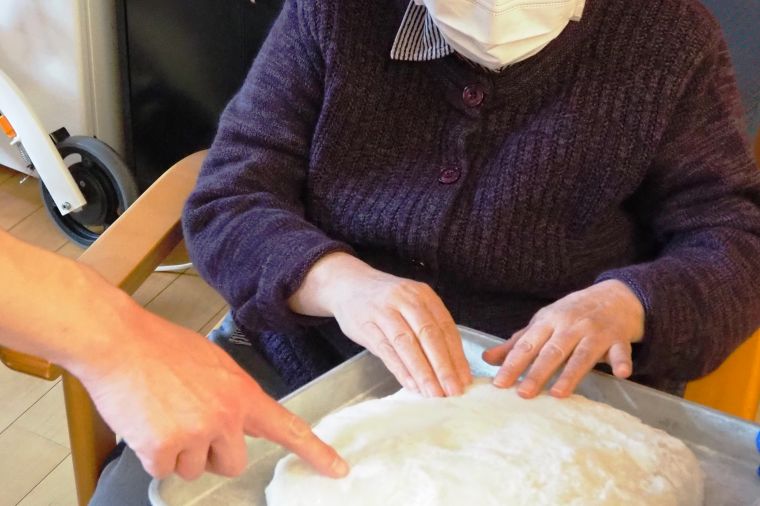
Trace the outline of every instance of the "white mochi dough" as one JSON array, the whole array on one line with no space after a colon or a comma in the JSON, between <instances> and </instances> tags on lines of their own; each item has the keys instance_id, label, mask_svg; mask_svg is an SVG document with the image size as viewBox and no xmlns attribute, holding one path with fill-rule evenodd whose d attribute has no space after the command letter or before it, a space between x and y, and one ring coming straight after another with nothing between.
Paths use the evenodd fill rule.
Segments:
<instances>
[{"instance_id":1,"label":"white mochi dough","mask_svg":"<svg viewBox=\"0 0 760 506\"><path fill-rule=\"evenodd\" d=\"M513 389L497 389L481 378L461 397L428 399L404 390L385 398L363 402L326 416L315 428L315 432L339 451L351 465L352 471L345 479L333 480L319 476L306 464L292 454L280 460L266 492L267 506L340 506L344 505L381 506L586 506L603 505L702 506L705 479L697 459L684 443L660 430L649 427L627 413L577 395L561 401L545 394L531 400L521 399Z\"/></svg>"}]
</instances>

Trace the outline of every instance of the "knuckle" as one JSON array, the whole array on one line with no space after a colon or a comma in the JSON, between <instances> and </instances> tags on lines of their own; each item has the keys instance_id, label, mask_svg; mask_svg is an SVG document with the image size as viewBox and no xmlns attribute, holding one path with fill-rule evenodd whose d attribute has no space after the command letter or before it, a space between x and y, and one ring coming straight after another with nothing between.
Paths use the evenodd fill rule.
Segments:
<instances>
[{"instance_id":1,"label":"knuckle","mask_svg":"<svg viewBox=\"0 0 760 506\"><path fill-rule=\"evenodd\" d=\"M375 352L378 356L384 360L389 359L395 355L394 349L391 343L387 340L383 340L375 345Z\"/></svg>"},{"instance_id":2,"label":"knuckle","mask_svg":"<svg viewBox=\"0 0 760 506\"><path fill-rule=\"evenodd\" d=\"M225 433L230 432L238 426L240 425L240 418L235 411L228 409L221 409L214 415L214 420L211 426ZM203 435L209 436L209 432L206 431Z\"/></svg>"},{"instance_id":3,"label":"knuckle","mask_svg":"<svg viewBox=\"0 0 760 506\"><path fill-rule=\"evenodd\" d=\"M594 319L589 317L585 317L578 320L576 324L587 336L596 335L601 331L601 325Z\"/></svg>"},{"instance_id":4,"label":"knuckle","mask_svg":"<svg viewBox=\"0 0 760 506\"><path fill-rule=\"evenodd\" d=\"M414 342L414 338L408 331L404 330L400 330L393 334L391 340L391 344L396 348L404 348L410 346Z\"/></svg>"},{"instance_id":5,"label":"knuckle","mask_svg":"<svg viewBox=\"0 0 760 506\"><path fill-rule=\"evenodd\" d=\"M411 280L406 280L399 285L399 294L406 303L416 307L421 306L421 301L424 299L428 299L434 293L431 287L424 283Z\"/></svg>"},{"instance_id":6,"label":"knuckle","mask_svg":"<svg viewBox=\"0 0 760 506\"><path fill-rule=\"evenodd\" d=\"M142 463L145 470L149 474L154 477L160 479L164 478L171 474L171 472L174 470L169 468L168 464L164 463L159 460L148 457L148 458L143 459Z\"/></svg>"},{"instance_id":7,"label":"knuckle","mask_svg":"<svg viewBox=\"0 0 760 506\"><path fill-rule=\"evenodd\" d=\"M377 335L378 330L378 326L372 321L368 320L362 322L358 327L362 332L371 336Z\"/></svg>"},{"instance_id":8,"label":"knuckle","mask_svg":"<svg viewBox=\"0 0 760 506\"><path fill-rule=\"evenodd\" d=\"M566 353L563 348L553 341L549 341L543 348L540 354L542 357L553 362L562 360L566 357Z\"/></svg>"},{"instance_id":9,"label":"knuckle","mask_svg":"<svg viewBox=\"0 0 760 506\"><path fill-rule=\"evenodd\" d=\"M215 414L210 416L208 420L197 420L183 431L184 440L198 441L207 438L209 431L209 427L221 422L221 414Z\"/></svg>"},{"instance_id":10,"label":"knuckle","mask_svg":"<svg viewBox=\"0 0 760 506\"><path fill-rule=\"evenodd\" d=\"M516 342L514 349L516 351L526 354L530 353L534 350L534 346L531 342L526 339L521 339Z\"/></svg>"},{"instance_id":11,"label":"knuckle","mask_svg":"<svg viewBox=\"0 0 760 506\"><path fill-rule=\"evenodd\" d=\"M289 413L288 418L288 432L292 438L298 440L302 440L308 437L311 432L311 427L304 421L299 417L293 413Z\"/></svg>"},{"instance_id":12,"label":"knuckle","mask_svg":"<svg viewBox=\"0 0 760 506\"><path fill-rule=\"evenodd\" d=\"M413 296L417 295L420 291L419 283L415 281L407 279L404 279L398 283L395 288L398 294L404 296Z\"/></svg>"},{"instance_id":13,"label":"knuckle","mask_svg":"<svg viewBox=\"0 0 760 506\"><path fill-rule=\"evenodd\" d=\"M534 315L530 322L532 324L545 321L551 318L553 312L553 308L550 306L545 306L538 310Z\"/></svg>"},{"instance_id":14,"label":"knuckle","mask_svg":"<svg viewBox=\"0 0 760 506\"><path fill-rule=\"evenodd\" d=\"M440 329L435 323L431 322L426 322L419 326L417 331L417 335L422 339L436 339L440 337Z\"/></svg>"},{"instance_id":15,"label":"knuckle","mask_svg":"<svg viewBox=\"0 0 760 506\"><path fill-rule=\"evenodd\" d=\"M577 360L585 364L586 363L594 360L596 353L595 348L587 344L581 344L575 349L573 354Z\"/></svg>"},{"instance_id":16,"label":"knuckle","mask_svg":"<svg viewBox=\"0 0 760 506\"><path fill-rule=\"evenodd\" d=\"M180 445L180 440L178 434L173 434L158 438L150 447L146 449L146 452L153 461L160 461L162 457L171 453L174 453Z\"/></svg>"},{"instance_id":17,"label":"knuckle","mask_svg":"<svg viewBox=\"0 0 760 506\"><path fill-rule=\"evenodd\" d=\"M459 338L459 330L456 324L453 319L447 318L439 323L441 329L444 333L453 337Z\"/></svg>"}]
</instances>

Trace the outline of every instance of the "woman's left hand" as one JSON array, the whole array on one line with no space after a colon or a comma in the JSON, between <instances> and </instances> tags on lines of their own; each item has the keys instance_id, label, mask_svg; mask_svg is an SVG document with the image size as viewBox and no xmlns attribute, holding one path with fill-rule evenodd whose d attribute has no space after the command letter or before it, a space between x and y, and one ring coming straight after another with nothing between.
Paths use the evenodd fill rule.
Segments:
<instances>
[{"instance_id":1,"label":"woman's left hand","mask_svg":"<svg viewBox=\"0 0 760 506\"><path fill-rule=\"evenodd\" d=\"M502 366L493 381L496 386L505 388L513 386L524 371L530 366L528 372L518 386L518 394L525 398L531 398L537 395L552 375L565 363L564 369L550 391L553 396L562 397L569 396L581 380L598 362L603 361L611 364L615 377L626 378L632 374L632 343L641 341L644 327L644 310L640 301L627 285L617 280L607 280L571 294L538 311L526 327L516 332L505 342L484 352L483 357L487 363Z\"/></svg>"}]
</instances>

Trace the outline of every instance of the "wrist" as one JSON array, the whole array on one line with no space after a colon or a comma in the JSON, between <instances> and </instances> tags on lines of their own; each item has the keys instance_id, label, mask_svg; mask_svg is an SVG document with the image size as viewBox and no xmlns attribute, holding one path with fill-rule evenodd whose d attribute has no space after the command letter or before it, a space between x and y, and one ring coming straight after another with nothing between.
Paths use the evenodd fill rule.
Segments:
<instances>
[{"instance_id":1,"label":"wrist","mask_svg":"<svg viewBox=\"0 0 760 506\"><path fill-rule=\"evenodd\" d=\"M617 279L608 279L599 284L608 285L614 292L616 298L627 308L626 315L630 318L632 329L633 327L631 343L642 342L644 330L645 310L643 304L634 290L626 283Z\"/></svg>"},{"instance_id":2,"label":"wrist","mask_svg":"<svg viewBox=\"0 0 760 506\"><path fill-rule=\"evenodd\" d=\"M375 270L359 259L349 254L341 252L335 252L327 255L318 260L308 272L301 286L289 299L289 306L294 312L307 315L325 317L334 316L336 307L340 305L340 301L345 295L358 276L368 275Z\"/></svg>"},{"instance_id":3,"label":"wrist","mask_svg":"<svg viewBox=\"0 0 760 506\"><path fill-rule=\"evenodd\" d=\"M126 360L134 336L140 334L130 329L143 327L142 308L127 294L109 284L95 272L88 269L82 269L81 274L74 284L71 297L67 297L65 308L68 322L65 327L63 337L67 345L61 347L55 354L54 361L80 378L97 377L112 369L115 363Z\"/></svg>"}]
</instances>

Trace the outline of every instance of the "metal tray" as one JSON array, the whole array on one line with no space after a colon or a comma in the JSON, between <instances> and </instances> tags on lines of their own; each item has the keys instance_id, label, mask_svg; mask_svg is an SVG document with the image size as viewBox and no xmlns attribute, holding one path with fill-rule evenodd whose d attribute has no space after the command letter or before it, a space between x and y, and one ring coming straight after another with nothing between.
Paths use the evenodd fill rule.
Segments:
<instances>
[{"instance_id":1,"label":"metal tray","mask_svg":"<svg viewBox=\"0 0 760 506\"><path fill-rule=\"evenodd\" d=\"M599 373L591 373L580 385L578 393L631 413L650 425L662 429L686 442L699 458L706 475L706 489L705 506L760 506L760 479L758 475L760 434L759 426L661 392ZM286 452L265 440L248 439L249 466L242 476L235 479L226 479L208 474L193 482L186 482L176 477L150 483L149 496L152 506L233 506L238 505L265 506L264 490L271 478L276 463ZM281 400L284 405L311 423L315 423L328 413L363 400L386 396L400 389L399 385L379 360L365 352ZM492 376L496 369L484 363L480 357L482 350L501 341L497 338L460 326L467 356L476 376Z\"/></svg>"}]
</instances>

